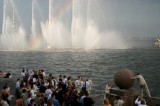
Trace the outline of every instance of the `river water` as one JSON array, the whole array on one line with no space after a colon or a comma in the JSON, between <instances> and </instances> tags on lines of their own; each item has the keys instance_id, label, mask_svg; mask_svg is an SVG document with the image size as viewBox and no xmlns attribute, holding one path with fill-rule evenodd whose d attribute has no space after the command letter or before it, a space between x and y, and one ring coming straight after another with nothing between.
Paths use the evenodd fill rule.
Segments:
<instances>
[{"instance_id":1,"label":"river water","mask_svg":"<svg viewBox=\"0 0 160 106\"><path fill-rule=\"evenodd\" d=\"M104 88L107 82L110 81L114 82L114 76L117 71L118 70L124 68L128 68L132 70L134 72L140 72L145 78L148 84L152 96L160 96L160 49L121 49L117 50L105 49L100 49L98 50L57 50L51 51L53 50L47 51L0 51L0 70L5 71L11 71L13 75L13 77L20 77L22 67L29 69L34 69L36 70L43 69L45 70L47 74L52 73L56 75L62 74L63 75L70 75L74 77L72 78L75 78L79 75L84 76L89 78L93 81L92 90L92 96L99 99L96 99L97 102L102 103L103 96L104 92Z\"/></svg>"}]
</instances>

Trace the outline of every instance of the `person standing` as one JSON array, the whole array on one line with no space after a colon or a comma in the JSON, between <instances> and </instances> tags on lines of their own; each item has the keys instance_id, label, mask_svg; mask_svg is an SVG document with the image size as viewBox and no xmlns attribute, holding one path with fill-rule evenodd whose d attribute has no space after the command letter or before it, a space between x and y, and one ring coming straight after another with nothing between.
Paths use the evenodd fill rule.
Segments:
<instances>
[{"instance_id":1,"label":"person standing","mask_svg":"<svg viewBox=\"0 0 160 106\"><path fill-rule=\"evenodd\" d=\"M132 79L137 79L139 81L141 90L141 96L143 96L143 94L144 90L145 90L148 97L151 97L151 95L146 82L143 76L139 73L137 73L135 77L131 78Z\"/></svg>"},{"instance_id":2,"label":"person standing","mask_svg":"<svg viewBox=\"0 0 160 106\"><path fill-rule=\"evenodd\" d=\"M81 77L79 76L78 76L76 81L75 82L75 86L78 92L79 94L80 92L81 80L80 81Z\"/></svg>"},{"instance_id":3,"label":"person standing","mask_svg":"<svg viewBox=\"0 0 160 106\"><path fill-rule=\"evenodd\" d=\"M73 88L74 86L73 87L72 77L70 76L69 75L67 79L68 85L69 88Z\"/></svg>"},{"instance_id":4,"label":"person standing","mask_svg":"<svg viewBox=\"0 0 160 106\"><path fill-rule=\"evenodd\" d=\"M16 84L16 89L19 88L20 88L20 79L18 77Z\"/></svg>"},{"instance_id":5,"label":"person standing","mask_svg":"<svg viewBox=\"0 0 160 106\"><path fill-rule=\"evenodd\" d=\"M27 80L25 78L25 70L26 69L22 68L21 76L23 81Z\"/></svg>"},{"instance_id":6,"label":"person standing","mask_svg":"<svg viewBox=\"0 0 160 106\"><path fill-rule=\"evenodd\" d=\"M91 94L91 83L90 83L88 78L86 78L86 80L81 84L81 88L82 90L86 90L89 94L90 96Z\"/></svg>"},{"instance_id":7,"label":"person standing","mask_svg":"<svg viewBox=\"0 0 160 106\"><path fill-rule=\"evenodd\" d=\"M111 88L112 88L113 84L110 82L109 81L106 85L105 90L105 94L108 94L109 93Z\"/></svg>"}]
</instances>

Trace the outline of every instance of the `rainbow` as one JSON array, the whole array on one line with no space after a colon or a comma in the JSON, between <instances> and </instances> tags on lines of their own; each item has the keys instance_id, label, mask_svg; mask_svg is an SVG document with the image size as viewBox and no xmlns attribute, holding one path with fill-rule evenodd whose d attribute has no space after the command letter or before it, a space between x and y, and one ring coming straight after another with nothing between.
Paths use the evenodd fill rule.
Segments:
<instances>
[{"instance_id":1,"label":"rainbow","mask_svg":"<svg viewBox=\"0 0 160 106\"><path fill-rule=\"evenodd\" d=\"M43 37L42 35L37 35L39 36L34 37L31 42L29 46L28 50L37 50L42 47L43 47L44 44Z\"/></svg>"},{"instance_id":2,"label":"rainbow","mask_svg":"<svg viewBox=\"0 0 160 106\"><path fill-rule=\"evenodd\" d=\"M66 13L69 12L70 9L71 11L72 5L73 0L68 0L69 1L64 4L65 5L60 6L63 7L58 10L57 11L55 15L53 16L51 20L54 21L55 21L60 18Z\"/></svg>"},{"instance_id":3,"label":"rainbow","mask_svg":"<svg viewBox=\"0 0 160 106\"><path fill-rule=\"evenodd\" d=\"M56 20L60 19L64 14L65 16L65 13L69 12L70 9L71 11L72 5L72 1L74 0L68 0L65 4L64 2L64 6L63 4L59 10L57 10L56 14L52 17L50 21L54 22L52 23L56 22ZM43 35L35 35L33 36L37 36L33 38L28 49L31 50L36 50L42 47L44 47L44 42ZM50 28L48 27L49 22L48 19L45 23L45 26L48 26L46 28Z\"/></svg>"}]
</instances>

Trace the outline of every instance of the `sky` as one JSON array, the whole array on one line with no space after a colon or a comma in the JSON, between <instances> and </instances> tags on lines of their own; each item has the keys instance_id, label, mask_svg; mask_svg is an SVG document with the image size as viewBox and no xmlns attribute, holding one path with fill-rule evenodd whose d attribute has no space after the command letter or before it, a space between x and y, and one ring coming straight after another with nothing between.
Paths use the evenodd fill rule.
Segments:
<instances>
[{"instance_id":1,"label":"sky","mask_svg":"<svg viewBox=\"0 0 160 106\"><path fill-rule=\"evenodd\" d=\"M91 16L96 24L97 28L101 31L113 31L118 33L123 36L130 37L153 37L160 36L160 0L90 0L90 7L91 13L90 11ZM23 27L25 28L27 32L30 32L31 26L31 13L32 9L31 0L16 0L16 6L21 18L21 22L23 23ZM48 0L38 0L38 2L42 11L44 21L48 19ZM3 12L3 0L0 0L0 33L2 32ZM66 13L62 14L64 19L68 20L68 23L70 23L72 18L72 10L70 9L68 13ZM56 0L60 6L72 0Z\"/></svg>"}]
</instances>

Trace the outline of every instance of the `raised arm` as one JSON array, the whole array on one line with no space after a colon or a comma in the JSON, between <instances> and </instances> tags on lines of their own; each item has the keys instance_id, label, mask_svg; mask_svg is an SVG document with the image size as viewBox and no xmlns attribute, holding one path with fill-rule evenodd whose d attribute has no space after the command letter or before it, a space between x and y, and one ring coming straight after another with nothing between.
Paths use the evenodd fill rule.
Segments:
<instances>
[{"instance_id":1,"label":"raised arm","mask_svg":"<svg viewBox=\"0 0 160 106\"><path fill-rule=\"evenodd\" d=\"M137 79L139 77L135 76L130 79Z\"/></svg>"}]
</instances>

